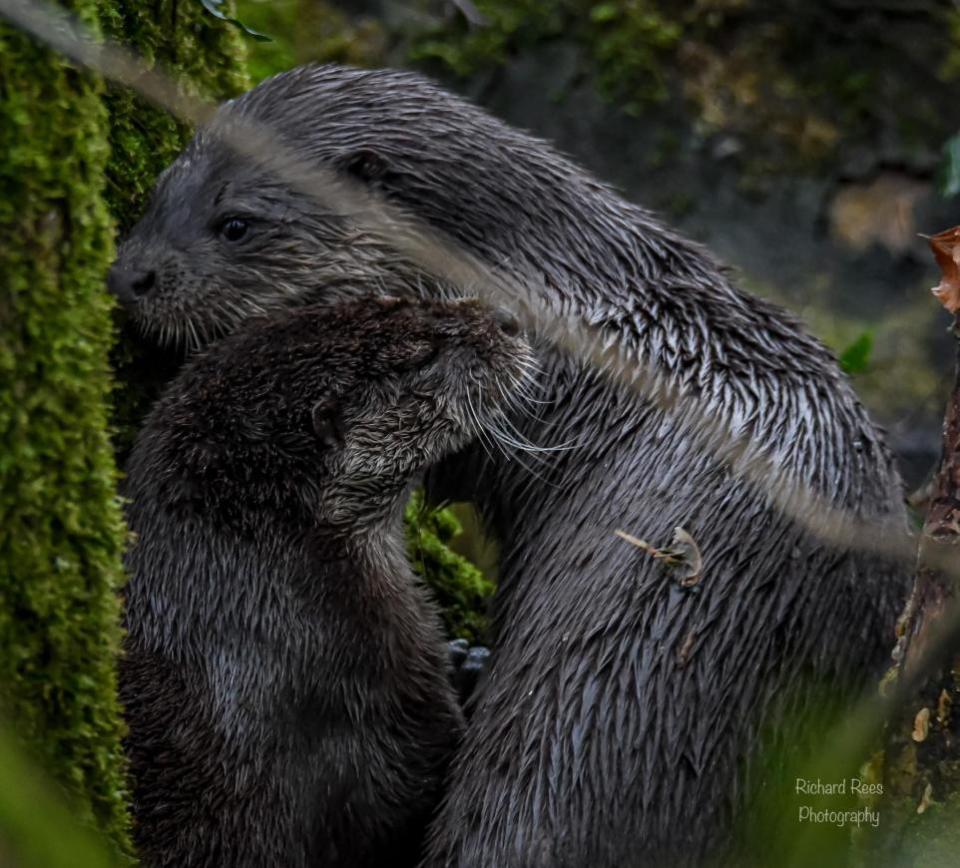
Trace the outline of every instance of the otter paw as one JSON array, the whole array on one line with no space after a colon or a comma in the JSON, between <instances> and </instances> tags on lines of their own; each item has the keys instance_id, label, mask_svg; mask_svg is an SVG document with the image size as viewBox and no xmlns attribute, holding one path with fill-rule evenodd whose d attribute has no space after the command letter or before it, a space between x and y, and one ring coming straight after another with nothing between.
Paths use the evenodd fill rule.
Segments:
<instances>
[{"instance_id":1,"label":"otter paw","mask_svg":"<svg viewBox=\"0 0 960 868\"><path fill-rule=\"evenodd\" d=\"M487 670L491 656L491 651L483 646L469 646L465 639L449 641L448 646L452 668L452 683L458 694L461 704L465 704L472 694L482 674Z\"/></svg>"}]
</instances>

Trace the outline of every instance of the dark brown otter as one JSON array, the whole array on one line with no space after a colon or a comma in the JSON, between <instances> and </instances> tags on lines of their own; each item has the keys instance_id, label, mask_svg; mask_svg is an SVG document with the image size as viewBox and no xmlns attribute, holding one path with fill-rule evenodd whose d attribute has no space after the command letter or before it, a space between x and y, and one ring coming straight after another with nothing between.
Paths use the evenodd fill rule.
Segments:
<instances>
[{"instance_id":1,"label":"dark brown otter","mask_svg":"<svg viewBox=\"0 0 960 868\"><path fill-rule=\"evenodd\" d=\"M131 455L126 494L132 500L127 517L138 538L128 555L127 634L120 689L130 730L127 744L135 785L136 840L145 866L273 867L414 865L449 761L462 733L462 717L450 683L439 619L406 563L401 522L403 504L422 469L473 439L484 419L498 416L524 366L527 350L507 321L499 322L474 303L367 300L304 310L246 329L188 364L153 409Z\"/></svg>"},{"instance_id":2,"label":"dark brown otter","mask_svg":"<svg viewBox=\"0 0 960 868\"><path fill-rule=\"evenodd\" d=\"M749 438L751 453L778 467L777 490L804 484L830 505L897 536L905 532L900 481L886 447L830 353L785 312L736 289L708 253L665 227L547 146L411 73L326 67L299 69L270 80L223 108L217 123L245 117L271 128L300 159L349 177L482 260L541 290L540 302L559 313L578 315L603 333L623 356L653 367L703 414L671 413L558 349L541 349L548 403L514 423L523 437L540 445L572 443L533 474L477 446L441 467L435 482L441 495L474 498L502 544L492 667L478 694L442 813L433 827L430 865L552 866L697 865L730 847L733 829L745 814L746 795L768 783L759 738L824 714L823 696L837 708L850 707L885 660L909 577L905 566L881 555L827 543L808 530L809 506L798 519L776 508L765 489L740 476L704 442L702 423ZM232 152L214 126L198 135L160 181L148 212L120 253L111 281L145 331L163 340L203 343L204 336L229 330L252 313L345 294L357 282L428 294L451 291L400 253L390 236L319 204L264 166ZM667 546L677 525L687 529L703 553L702 577L694 589L680 587L658 561L614 536L617 527Z\"/></svg>"}]
</instances>

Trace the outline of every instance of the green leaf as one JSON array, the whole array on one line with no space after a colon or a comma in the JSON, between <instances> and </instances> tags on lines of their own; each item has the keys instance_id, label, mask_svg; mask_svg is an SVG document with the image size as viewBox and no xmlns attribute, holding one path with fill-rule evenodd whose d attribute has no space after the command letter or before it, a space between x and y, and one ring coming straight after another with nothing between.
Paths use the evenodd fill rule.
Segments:
<instances>
[{"instance_id":1,"label":"green leaf","mask_svg":"<svg viewBox=\"0 0 960 868\"><path fill-rule=\"evenodd\" d=\"M256 41L267 42L273 42L272 38L266 35L252 29L239 20L226 15L220 8L223 4L225 0L201 0L203 7L211 14L217 18L241 29Z\"/></svg>"},{"instance_id":2,"label":"green leaf","mask_svg":"<svg viewBox=\"0 0 960 868\"><path fill-rule=\"evenodd\" d=\"M617 3L609 2L607 3L602 3L594 7L591 11L590 16L593 21L598 23L602 23L614 20L621 14Z\"/></svg>"},{"instance_id":3,"label":"green leaf","mask_svg":"<svg viewBox=\"0 0 960 868\"><path fill-rule=\"evenodd\" d=\"M874 333L868 330L864 332L845 349L840 355L839 362L842 370L849 375L859 374L865 372L869 366L874 344Z\"/></svg>"}]
</instances>

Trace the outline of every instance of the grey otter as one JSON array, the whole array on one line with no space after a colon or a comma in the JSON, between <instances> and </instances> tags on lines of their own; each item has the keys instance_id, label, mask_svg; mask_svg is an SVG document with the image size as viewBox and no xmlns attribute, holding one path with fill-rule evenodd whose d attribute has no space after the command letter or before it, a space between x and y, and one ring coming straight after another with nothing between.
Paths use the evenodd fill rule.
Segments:
<instances>
[{"instance_id":1,"label":"grey otter","mask_svg":"<svg viewBox=\"0 0 960 868\"><path fill-rule=\"evenodd\" d=\"M136 840L145 866L291 867L415 865L448 762L461 736L462 718L446 669L446 652L438 618L406 563L401 522L403 505L422 469L476 436L479 425L501 412L527 361L527 349L507 319L499 321L474 303L361 300L322 309L305 309L242 331L189 363L154 407L134 448L128 470L129 523L139 538L128 554L127 637L121 668L121 694L130 731L127 743L135 785Z\"/></svg>"},{"instance_id":2,"label":"grey otter","mask_svg":"<svg viewBox=\"0 0 960 868\"><path fill-rule=\"evenodd\" d=\"M909 570L887 557L828 544L771 504L764 490L734 473L698 436L698 419L672 414L556 349L541 348L547 404L513 424L533 443L577 443L534 476L476 446L440 466L434 480L436 495L474 499L501 543L501 586L495 605L495 659L478 693L441 813L433 826L429 865L555 866L696 865L730 847L733 827L746 812L746 795L765 783L759 738L810 719L825 690L837 708L852 704L886 659ZM887 448L829 352L784 311L738 290L707 252L665 227L539 140L514 129L412 73L327 66L281 74L221 109L220 122L240 115L271 127L298 156L356 181L481 259L539 287L546 307L582 317L615 341L622 353L652 367L696 401L713 424L749 436L751 447L780 468L778 484L803 483L836 507L898 535L906 530L900 482ZM290 189L281 178L233 153L212 128L201 132L160 180L145 217L121 251L111 283L146 332L160 339L190 342L233 328L249 314L345 293L356 282L427 294L451 291L400 254L390 240ZM665 546L678 525L690 532L703 554L702 577L693 592L679 587L657 561L613 536L618 527Z\"/></svg>"}]
</instances>

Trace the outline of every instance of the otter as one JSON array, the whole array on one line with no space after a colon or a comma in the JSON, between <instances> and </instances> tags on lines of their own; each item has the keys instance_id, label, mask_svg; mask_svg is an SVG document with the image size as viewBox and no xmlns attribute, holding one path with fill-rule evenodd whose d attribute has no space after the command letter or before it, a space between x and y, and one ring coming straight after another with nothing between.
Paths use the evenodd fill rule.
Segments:
<instances>
[{"instance_id":1,"label":"otter","mask_svg":"<svg viewBox=\"0 0 960 868\"><path fill-rule=\"evenodd\" d=\"M282 73L226 105L160 178L144 217L120 249L110 284L145 334L160 342L194 344L235 328L251 315L343 296L358 282L417 297L458 292L370 222L327 206L263 162L230 147L230 123L249 120L271 131L289 152L413 220L472 257L532 288L542 308L589 323L621 357L657 372L661 381L685 393L702 415L675 412L540 335L532 334L544 380L537 412L509 420L517 436L540 446L569 445L529 471L478 442L430 471L433 497L473 500L500 544L500 585L493 607L493 659L472 700L470 721L430 838L428 866L699 866L724 854L738 865L736 833L779 766L763 745L778 734L794 757L817 743L811 721L853 705L883 666L909 585L909 565L899 557L827 541L810 529L814 505L790 512L703 442L701 420L747 439L752 454L778 467L777 487L802 485L826 504L898 538L907 533L901 483L890 452L830 352L783 309L741 291L712 256L609 188L553 148L411 72L318 66ZM686 588L650 553L615 536L617 528L664 547L682 526L703 555L697 583Z\"/></svg>"},{"instance_id":2,"label":"otter","mask_svg":"<svg viewBox=\"0 0 960 868\"><path fill-rule=\"evenodd\" d=\"M330 307L308 308L246 328L188 363L153 408L130 456L126 490L129 525L138 537L127 557L126 642L121 667L121 697L130 731L126 743L135 787L136 842L145 866L234 866L238 868L415 865L447 764L462 734L462 715L451 684L438 615L405 560L402 508L421 470L477 435L479 426L501 413L526 365L526 348L507 317L491 316L475 303L360 299Z\"/></svg>"}]
</instances>

